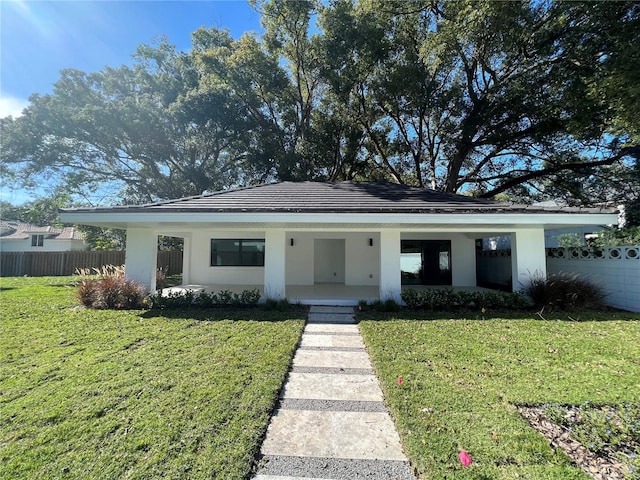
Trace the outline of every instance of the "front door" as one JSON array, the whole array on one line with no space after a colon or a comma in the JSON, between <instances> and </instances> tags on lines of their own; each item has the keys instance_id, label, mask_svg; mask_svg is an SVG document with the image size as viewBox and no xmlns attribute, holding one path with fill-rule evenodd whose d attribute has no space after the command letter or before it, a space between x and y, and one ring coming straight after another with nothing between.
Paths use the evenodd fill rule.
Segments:
<instances>
[{"instance_id":1,"label":"front door","mask_svg":"<svg viewBox=\"0 0 640 480\"><path fill-rule=\"evenodd\" d=\"M314 244L314 283L332 283L345 284L345 239L315 239Z\"/></svg>"},{"instance_id":2,"label":"front door","mask_svg":"<svg viewBox=\"0 0 640 480\"><path fill-rule=\"evenodd\" d=\"M401 243L401 271L402 284L412 285L452 285L451 262L451 242L448 240L403 240Z\"/></svg>"}]
</instances>

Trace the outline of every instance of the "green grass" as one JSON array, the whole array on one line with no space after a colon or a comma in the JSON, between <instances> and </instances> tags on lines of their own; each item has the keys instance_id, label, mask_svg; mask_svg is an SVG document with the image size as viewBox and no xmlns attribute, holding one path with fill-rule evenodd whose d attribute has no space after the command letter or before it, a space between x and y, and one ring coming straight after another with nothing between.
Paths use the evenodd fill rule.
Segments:
<instances>
[{"instance_id":1,"label":"green grass","mask_svg":"<svg viewBox=\"0 0 640 480\"><path fill-rule=\"evenodd\" d=\"M408 456L423 479L589 479L565 455L552 449L544 438L529 427L516 410L516 405L553 403L578 404L588 401L596 404L616 404L639 401L640 392L640 315L620 313L596 314L595 321L585 321L590 315L583 313L581 322L554 320L548 321L527 319L525 315L487 320L457 318L449 319L440 314L423 315L405 312L385 315L368 312L360 314L363 335L382 384L386 400L394 417ZM459 449L466 449L475 460L470 468L463 467L457 457ZM398 385L398 376L403 376L403 385Z\"/></svg>"},{"instance_id":2,"label":"green grass","mask_svg":"<svg viewBox=\"0 0 640 480\"><path fill-rule=\"evenodd\" d=\"M0 286L0 479L38 478L101 478L248 478L302 328L304 313L245 311L195 310L157 314L141 311L100 311L78 308L70 278L1 278Z\"/></svg>"}]
</instances>

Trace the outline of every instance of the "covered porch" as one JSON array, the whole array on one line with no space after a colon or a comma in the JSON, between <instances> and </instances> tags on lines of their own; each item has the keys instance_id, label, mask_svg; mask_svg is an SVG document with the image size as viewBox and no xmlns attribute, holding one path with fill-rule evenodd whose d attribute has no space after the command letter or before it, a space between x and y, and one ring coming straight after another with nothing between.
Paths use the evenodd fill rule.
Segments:
<instances>
[{"instance_id":1,"label":"covered porch","mask_svg":"<svg viewBox=\"0 0 640 480\"><path fill-rule=\"evenodd\" d=\"M474 232L468 227L464 230L435 231L431 229L371 229L355 231L335 228L331 230L285 229L256 230L252 229L195 229L189 232L128 229L127 273L140 272L138 280L155 290L155 266L142 265L155 260L147 251L160 234L184 238L183 272L182 285L168 289L165 293L187 290L212 292L226 290L236 293L257 288L263 299L286 299L293 303L325 305L356 305L361 300L369 302L390 299L400 302L402 289L446 288L478 290L476 275L476 238L483 237L483 232ZM510 231L514 245L513 277L523 279L532 272L545 272L544 229ZM239 246L237 255L218 251L218 244ZM250 265L229 265L224 262L238 262L238 255L245 255Z\"/></svg>"}]
</instances>

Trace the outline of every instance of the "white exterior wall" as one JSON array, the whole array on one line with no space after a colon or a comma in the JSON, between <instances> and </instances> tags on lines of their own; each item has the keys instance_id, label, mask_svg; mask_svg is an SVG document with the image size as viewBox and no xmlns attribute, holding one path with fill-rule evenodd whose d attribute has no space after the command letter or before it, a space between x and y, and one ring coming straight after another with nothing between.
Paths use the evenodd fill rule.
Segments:
<instances>
[{"instance_id":1,"label":"white exterior wall","mask_svg":"<svg viewBox=\"0 0 640 480\"><path fill-rule=\"evenodd\" d=\"M189 256L189 284L198 284L263 285L265 267L226 267L210 265L211 239L225 238L242 239L252 239L265 238L265 231L260 231L193 230L190 243L191 251L185 257ZM268 254L269 247L265 245L265 254Z\"/></svg>"},{"instance_id":2,"label":"white exterior wall","mask_svg":"<svg viewBox=\"0 0 640 480\"><path fill-rule=\"evenodd\" d=\"M511 234L512 255L511 258L513 287L513 291L519 291L525 288L532 276L546 277L546 258L544 229L528 229L518 230Z\"/></svg>"},{"instance_id":3,"label":"white exterior wall","mask_svg":"<svg viewBox=\"0 0 640 480\"><path fill-rule=\"evenodd\" d=\"M399 230L390 230L381 230L380 237L380 274L379 295L381 300L392 299L400 303L401 287L401 235Z\"/></svg>"},{"instance_id":4,"label":"white exterior wall","mask_svg":"<svg viewBox=\"0 0 640 480\"><path fill-rule=\"evenodd\" d=\"M379 277L379 233L365 232L350 233L346 232L301 232L289 231L286 235L286 285L314 285L314 239L345 239L345 285L371 286L378 285ZM373 239L373 246L369 246L369 238ZM291 247L291 238L295 243Z\"/></svg>"},{"instance_id":5,"label":"white exterior wall","mask_svg":"<svg viewBox=\"0 0 640 480\"><path fill-rule=\"evenodd\" d=\"M596 256L591 249L558 248L550 251L551 255L547 257L548 273L553 274L563 273L580 275L602 286L607 295L605 302L610 306L634 312L640 312L640 246L631 246L629 247L613 247L603 248L601 256Z\"/></svg>"},{"instance_id":6,"label":"white exterior wall","mask_svg":"<svg viewBox=\"0 0 640 480\"><path fill-rule=\"evenodd\" d=\"M182 278L182 284L191 284L191 259L193 255L192 242L192 234L186 234L182 237L183 239L183 255Z\"/></svg>"},{"instance_id":7,"label":"white exterior wall","mask_svg":"<svg viewBox=\"0 0 640 480\"><path fill-rule=\"evenodd\" d=\"M125 262L125 272L128 277L142 284L150 291L154 291L156 287L157 249L157 235L152 229L142 228L127 228Z\"/></svg>"},{"instance_id":8,"label":"white exterior wall","mask_svg":"<svg viewBox=\"0 0 640 480\"><path fill-rule=\"evenodd\" d=\"M267 299L285 299L286 276L285 257L286 253L285 236L285 231L281 230L267 230L265 237L265 255L264 280L264 294Z\"/></svg>"},{"instance_id":9,"label":"white exterior wall","mask_svg":"<svg viewBox=\"0 0 640 480\"><path fill-rule=\"evenodd\" d=\"M452 286L476 286L476 270L475 239L461 233L430 233L408 232L401 235L401 240L451 240L451 246Z\"/></svg>"}]
</instances>

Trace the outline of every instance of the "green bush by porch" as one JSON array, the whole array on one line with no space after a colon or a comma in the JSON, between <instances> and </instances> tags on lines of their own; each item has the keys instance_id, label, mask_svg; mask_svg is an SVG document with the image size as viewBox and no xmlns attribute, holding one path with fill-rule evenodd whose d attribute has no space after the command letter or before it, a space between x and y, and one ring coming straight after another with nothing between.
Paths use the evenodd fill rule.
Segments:
<instances>
[{"instance_id":1,"label":"green bush by porch","mask_svg":"<svg viewBox=\"0 0 640 480\"><path fill-rule=\"evenodd\" d=\"M521 310L530 306L530 303L525 296L518 292L484 291L470 291L447 289L435 289L417 290L409 288L402 291L401 297L406 306L412 309L427 309L431 311L449 311L458 309L483 311L489 309L512 310Z\"/></svg>"}]
</instances>

